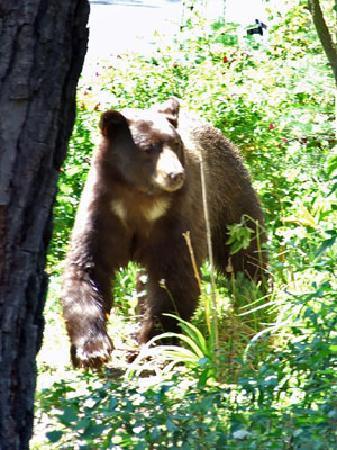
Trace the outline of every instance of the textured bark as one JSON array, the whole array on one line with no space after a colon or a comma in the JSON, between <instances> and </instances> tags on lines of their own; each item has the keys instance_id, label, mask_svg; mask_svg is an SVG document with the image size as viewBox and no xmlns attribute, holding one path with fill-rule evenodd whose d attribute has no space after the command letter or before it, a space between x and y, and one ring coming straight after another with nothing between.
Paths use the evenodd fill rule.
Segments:
<instances>
[{"instance_id":1,"label":"textured bark","mask_svg":"<svg viewBox=\"0 0 337 450\"><path fill-rule=\"evenodd\" d=\"M75 106L75 91L82 66L88 38L87 21L90 8L87 0L0 0L0 450L27 449L33 426L33 406L36 377L36 354L41 343L43 332L43 310L48 280L44 272L46 250L51 234L52 205L55 196L57 173L66 153L66 146L73 126Z\"/></svg>"}]
</instances>

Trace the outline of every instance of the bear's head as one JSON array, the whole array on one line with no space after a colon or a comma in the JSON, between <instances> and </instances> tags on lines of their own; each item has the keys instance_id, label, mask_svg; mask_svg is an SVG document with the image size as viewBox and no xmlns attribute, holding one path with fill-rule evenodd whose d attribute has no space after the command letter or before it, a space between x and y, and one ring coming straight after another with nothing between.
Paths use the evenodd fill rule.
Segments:
<instances>
[{"instance_id":1,"label":"bear's head","mask_svg":"<svg viewBox=\"0 0 337 450\"><path fill-rule=\"evenodd\" d=\"M184 159L183 144L177 129L177 125L179 113L179 101L173 98L160 105L155 106L148 110L126 109L120 112L113 110L107 111L101 115L100 127L106 149L105 160L110 164L122 180L137 190L152 195L162 192L173 192L181 189L184 183Z\"/></svg>"}]
</instances>

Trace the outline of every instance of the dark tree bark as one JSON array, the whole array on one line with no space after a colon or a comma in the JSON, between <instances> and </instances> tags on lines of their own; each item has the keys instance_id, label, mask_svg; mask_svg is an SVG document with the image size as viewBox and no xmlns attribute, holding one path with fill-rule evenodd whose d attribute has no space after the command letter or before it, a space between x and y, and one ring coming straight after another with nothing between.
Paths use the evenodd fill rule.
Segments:
<instances>
[{"instance_id":1,"label":"dark tree bark","mask_svg":"<svg viewBox=\"0 0 337 450\"><path fill-rule=\"evenodd\" d=\"M33 405L36 377L36 354L41 343L43 332L43 311L48 281L44 272L46 250L51 234L52 205L55 196L57 173L64 158L74 119L76 87L81 70L88 40L87 22L89 11L88 0L0 0L0 450L26 449L32 432L33 422Z\"/></svg>"}]
</instances>

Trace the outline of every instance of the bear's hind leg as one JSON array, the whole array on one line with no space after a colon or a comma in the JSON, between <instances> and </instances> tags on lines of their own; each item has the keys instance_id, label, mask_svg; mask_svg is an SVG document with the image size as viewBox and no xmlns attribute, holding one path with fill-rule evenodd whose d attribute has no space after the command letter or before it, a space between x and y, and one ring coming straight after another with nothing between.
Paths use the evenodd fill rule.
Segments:
<instances>
[{"instance_id":1,"label":"bear's hind leg","mask_svg":"<svg viewBox=\"0 0 337 450\"><path fill-rule=\"evenodd\" d=\"M138 336L138 340L140 344L147 342L154 336L167 331L174 332L180 332L180 328L176 319L165 315L166 314L172 314L180 317L184 320L190 320L196 308L200 293L199 286L194 274L189 255L186 248L183 248L178 258L174 261L165 261L160 262L156 261L153 265L148 265L147 270L148 274L146 304L142 327Z\"/></svg>"}]
</instances>

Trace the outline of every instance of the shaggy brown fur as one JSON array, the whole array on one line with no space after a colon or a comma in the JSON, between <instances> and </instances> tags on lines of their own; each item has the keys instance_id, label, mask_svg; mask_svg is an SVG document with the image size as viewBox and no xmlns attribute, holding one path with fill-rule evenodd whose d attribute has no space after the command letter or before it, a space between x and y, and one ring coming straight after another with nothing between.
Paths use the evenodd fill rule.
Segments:
<instances>
[{"instance_id":1,"label":"shaggy brown fur","mask_svg":"<svg viewBox=\"0 0 337 450\"><path fill-rule=\"evenodd\" d=\"M263 224L263 215L248 174L236 149L217 129L183 112L179 113L179 102L174 98L162 105L146 110L107 111L102 116L100 125L102 136L101 144L94 153L92 165L82 196L72 235L71 247L66 262L63 297L64 315L71 342L71 352L73 364L80 367L98 367L109 358L112 346L106 331L106 317L112 307L111 280L115 272L131 260L138 262L148 273L145 313L138 342L145 343L158 332L178 329L176 322L162 313L177 313L184 319L189 320L197 304L199 288L193 272L190 254L183 237L183 232L190 231L194 255L198 266L207 256L207 247L200 178L200 152L202 152L205 166L214 259L218 268L225 273L228 265L227 225L240 222L243 215L248 215ZM259 278L261 274L256 251L256 239L249 248L231 257L231 264L235 272L242 271L252 278Z\"/></svg>"}]
</instances>

